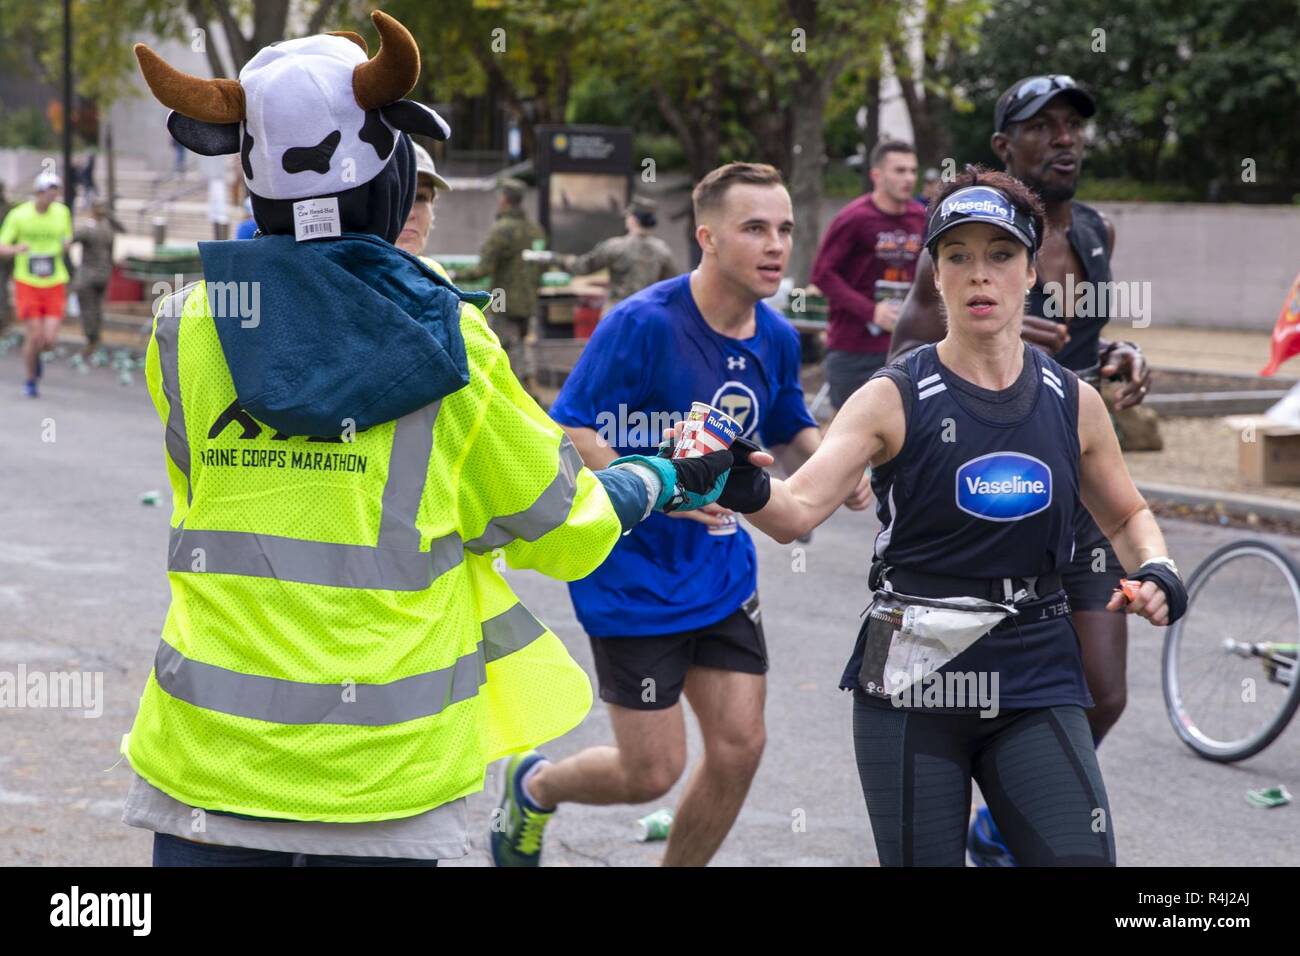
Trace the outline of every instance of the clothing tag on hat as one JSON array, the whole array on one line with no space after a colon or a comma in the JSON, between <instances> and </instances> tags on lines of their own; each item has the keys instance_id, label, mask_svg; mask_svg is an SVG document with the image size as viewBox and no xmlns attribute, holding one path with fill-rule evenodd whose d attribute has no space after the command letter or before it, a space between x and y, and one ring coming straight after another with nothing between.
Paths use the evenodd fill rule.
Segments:
<instances>
[{"instance_id":1,"label":"clothing tag on hat","mask_svg":"<svg viewBox=\"0 0 1300 956\"><path fill-rule=\"evenodd\" d=\"M305 199L293 204L295 240L300 242L306 240L341 236L341 223L337 197Z\"/></svg>"}]
</instances>

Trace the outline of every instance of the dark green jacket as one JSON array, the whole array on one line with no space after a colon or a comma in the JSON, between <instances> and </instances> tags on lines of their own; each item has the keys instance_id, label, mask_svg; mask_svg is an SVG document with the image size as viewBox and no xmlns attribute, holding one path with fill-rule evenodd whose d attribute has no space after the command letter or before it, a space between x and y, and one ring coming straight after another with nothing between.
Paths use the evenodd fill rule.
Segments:
<instances>
[{"instance_id":1,"label":"dark green jacket","mask_svg":"<svg viewBox=\"0 0 1300 956\"><path fill-rule=\"evenodd\" d=\"M545 234L537 224L527 219L522 209L508 209L499 213L482 246L477 266L457 270L457 280L488 276L495 298L485 311L490 319L494 312L517 318L530 317L535 310L542 265L526 262L521 257L522 252L532 248L537 240L545 240ZM496 297L499 288L503 300L498 308Z\"/></svg>"}]
</instances>

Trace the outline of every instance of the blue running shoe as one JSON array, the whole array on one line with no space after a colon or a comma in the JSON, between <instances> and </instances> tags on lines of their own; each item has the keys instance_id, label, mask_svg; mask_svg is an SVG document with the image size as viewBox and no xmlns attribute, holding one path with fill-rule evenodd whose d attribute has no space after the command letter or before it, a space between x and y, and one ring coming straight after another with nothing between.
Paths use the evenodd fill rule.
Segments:
<instances>
[{"instance_id":1,"label":"blue running shoe","mask_svg":"<svg viewBox=\"0 0 1300 956\"><path fill-rule=\"evenodd\" d=\"M541 847L544 828L554 814L554 810L542 810L526 797L522 788L523 779L530 769L545 758L535 750L511 757L505 769L503 794L490 829L490 842L493 865L500 867L536 867L540 865Z\"/></svg>"},{"instance_id":2,"label":"blue running shoe","mask_svg":"<svg viewBox=\"0 0 1300 956\"><path fill-rule=\"evenodd\" d=\"M26 382L24 386L24 395L29 398L38 398L38 393L36 380L33 379Z\"/></svg>"},{"instance_id":3,"label":"blue running shoe","mask_svg":"<svg viewBox=\"0 0 1300 956\"><path fill-rule=\"evenodd\" d=\"M1018 865L1002 838L987 807L983 806L976 811L968 833L967 848L972 864L977 867L1014 867Z\"/></svg>"}]
</instances>

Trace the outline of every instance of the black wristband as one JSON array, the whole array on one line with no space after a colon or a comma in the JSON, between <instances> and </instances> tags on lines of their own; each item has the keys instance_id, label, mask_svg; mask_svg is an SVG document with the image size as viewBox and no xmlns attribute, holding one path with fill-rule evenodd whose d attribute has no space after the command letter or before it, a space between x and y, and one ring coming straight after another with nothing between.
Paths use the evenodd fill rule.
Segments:
<instances>
[{"instance_id":1,"label":"black wristband","mask_svg":"<svg viewBox=\"0 0 1300 956\"><path fill-rule=\"evenodd\" d=\"M1142 566L1136 573L1127 575L1127 580L1140 581L1151 581L1158 585L1165 594L1169 610L1169 624L1172 624L1182 617L1188 606L1188 595L1182 580L1174 570L1163 564L1153 563Z\"/></svg>"},{"instance_id":2,"label":"black wristband","mask_svg":"<svg viewBox=\"0 0 1300 956\"><path fill-rule=\"evenodd\" d=\"M736 512L750 514L760 510L769 502L771 491L770 478L765 469L748 463L749 454L760 450L758 446L742 438L737 438L732 445L734 460L727 482L717 503Z\"/></svg>"}]
</instances>

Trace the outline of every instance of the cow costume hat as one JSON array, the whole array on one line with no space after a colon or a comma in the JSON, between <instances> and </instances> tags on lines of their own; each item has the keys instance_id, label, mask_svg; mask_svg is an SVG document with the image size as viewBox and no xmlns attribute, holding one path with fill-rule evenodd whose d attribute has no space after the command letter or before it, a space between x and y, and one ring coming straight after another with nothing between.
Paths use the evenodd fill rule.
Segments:
<instances>
[{"instance_id":1,"label":"cow costume hat","mask_svg":"<svg viewBox=\"0 0 1300 956\"><path fill-rule=\"evenodd\" d=\"M190 150L206 156L239 153L248 191L261 198L293 200L341 193L375 179L393 156L400 131L446 140L451 129L433 109L403 98L419 79L419 51L410 33L396 20L377 10L371 16L382 40L379 52L371 59L364 38L347 31L285 41L262 49L241 69L239 80L198 78L175 70L142 43L134 47L143 75L156 99L173 110L167 125L173 136Z\"/></svg>"},{"instance_id":2,"label":"cow costume hat","mask_svg":"<svg viewBox=\"0 0 1300 956\"><path fill-rule=\"evenodd\" d=\"M446 140L450 128L433 110L404 98L419 78L420 56L412 35L394 19L376 10L371 16L382 43L373 59L359 34L343 32L289 40L261 49L241 70L239 80L198 78L175 70L142 43L134 47L144 78L157 99L172 110L166 124L177 141L203 155L239 154L261 236L255 240L199 243L209 307L241 409L284 435L337 436L344 420L353 420L358 431L420 409L469 383L460 325L462 303L485 305L487 294L462 292L393 244L412 205L417 174L410 132ZM229 322L212 306L214 287L256 290L259 316ZM329 229L294 232L300 210L331 217Z\"/></svg>"}]
</instances>

